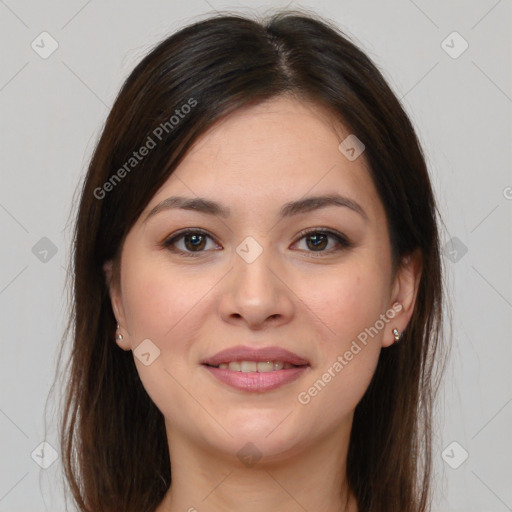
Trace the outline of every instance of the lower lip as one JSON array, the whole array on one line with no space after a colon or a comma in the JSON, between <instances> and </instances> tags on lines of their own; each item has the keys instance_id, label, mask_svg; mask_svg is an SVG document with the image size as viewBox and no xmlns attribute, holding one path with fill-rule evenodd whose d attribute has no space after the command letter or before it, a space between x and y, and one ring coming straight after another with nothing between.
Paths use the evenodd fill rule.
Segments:
<instances>
[{"instance_id":1,"label":"lower lip","mask_svg":"<svg viewBox=\"0 0 512 512\"><path fill-rule=\"evenodd\" d=\"M294 380L300 377L310 366L302 366L268 372L248 372L232 371L228 369L222 369L206 365L203 365L213 376L232 387L243 391L256 392L260 392L269 391Z\"/></svg>"}]
</instances>

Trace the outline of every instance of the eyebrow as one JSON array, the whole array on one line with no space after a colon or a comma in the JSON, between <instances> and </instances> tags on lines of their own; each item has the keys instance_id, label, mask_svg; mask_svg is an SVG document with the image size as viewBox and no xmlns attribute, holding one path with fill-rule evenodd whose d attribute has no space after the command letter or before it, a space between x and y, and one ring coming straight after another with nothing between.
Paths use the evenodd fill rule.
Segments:
<instances>
[{"instance_id":1,"label":"eyebrow","mask_svg":"<svg viewBox=\"0 0 512 512\"><path fill-rule=\"evenodd\" d=\"M368 216L363 208L355 201L349 198L336 194L309 197L298 200L285 203L280 209L279 216L282 218L290 217L295 215L309 212L331 206L346 207L356 212L367 221L369 220ZM172 196L158 203L148 214L143 222L147 222L150 218L160 212L172 209L177 209L190 210L205 214L227 218L231 215L231 211L229 207L220 204L212 200L204 198L190 198L178 196Z\"/></svg>"}]
</instances>

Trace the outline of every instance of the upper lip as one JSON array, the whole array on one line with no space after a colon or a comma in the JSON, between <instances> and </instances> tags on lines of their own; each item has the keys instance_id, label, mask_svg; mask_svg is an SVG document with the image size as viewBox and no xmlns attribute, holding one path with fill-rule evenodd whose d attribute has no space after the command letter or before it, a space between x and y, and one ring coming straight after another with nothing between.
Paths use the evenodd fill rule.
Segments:
<instances>
[{"instance_id":1,"label":"upper lip","mask_svg":"<svg viewBox=\"0 0 512 512\"><path fill-rule=\"evenodd\" d=\"M228 363L234 361L254 361L258 362L275 361L279 361L284 363L288 363L299 366L306 365L310 363L296 354L285 349L276 346L272 346L259 348L255 348L244 346L236 346L221 351L214 355L203 360L201 363L213 366L217 366L223 363Z\"/></svg>"}]
</instances>

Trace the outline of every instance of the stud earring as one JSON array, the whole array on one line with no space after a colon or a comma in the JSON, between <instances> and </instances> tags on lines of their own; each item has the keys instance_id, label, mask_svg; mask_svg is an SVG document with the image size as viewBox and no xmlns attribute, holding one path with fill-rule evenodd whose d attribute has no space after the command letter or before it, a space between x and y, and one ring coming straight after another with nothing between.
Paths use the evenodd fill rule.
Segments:
<instances>
[{"instance_id":1,"label":"stud earring","mask_svg":"<svg viewBox=\"0 0 512 512\"><path fill-rule=\"evenodd\" d=\"M400 334L398 330L399 329L394 328L392 332L393 332L394 336L395 343L398 343L400 339Z\"/></svg>"},{"instance_id":2,"label":"stud earring","mask_svg":"<svg viewBox=\"0 0 512 512\"><path fill-rule=\"evenodd\" d=\"M120 334L117 334L116 338L118 341L122 341L123 339L123 335L119 333ZM116 329L117 330L119 330L120 327L118 323Z\"/></svg>"}]
</instances>

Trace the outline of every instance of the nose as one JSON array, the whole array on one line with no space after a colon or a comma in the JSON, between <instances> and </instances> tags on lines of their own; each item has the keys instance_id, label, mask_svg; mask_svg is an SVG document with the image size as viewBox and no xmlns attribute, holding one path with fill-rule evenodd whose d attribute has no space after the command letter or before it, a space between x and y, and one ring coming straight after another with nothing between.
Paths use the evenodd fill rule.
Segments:
<instances>
[{"instance_id":1,"label":"nose","mask_svg":"<svg viewBox=\"0 0 512 512\"><path fill-rule=\"evenodd\" d=\"M269 249L265 249L254 261L248 262L238 254L234 254L233 267L227 278L221 291L220 312L224 321L234 324L244 323L253 330L263 329L267 326L275 327L290 321L294 313L293 292L287 283L284 266L279 262Z\"/></svg>"}]
</instances>

